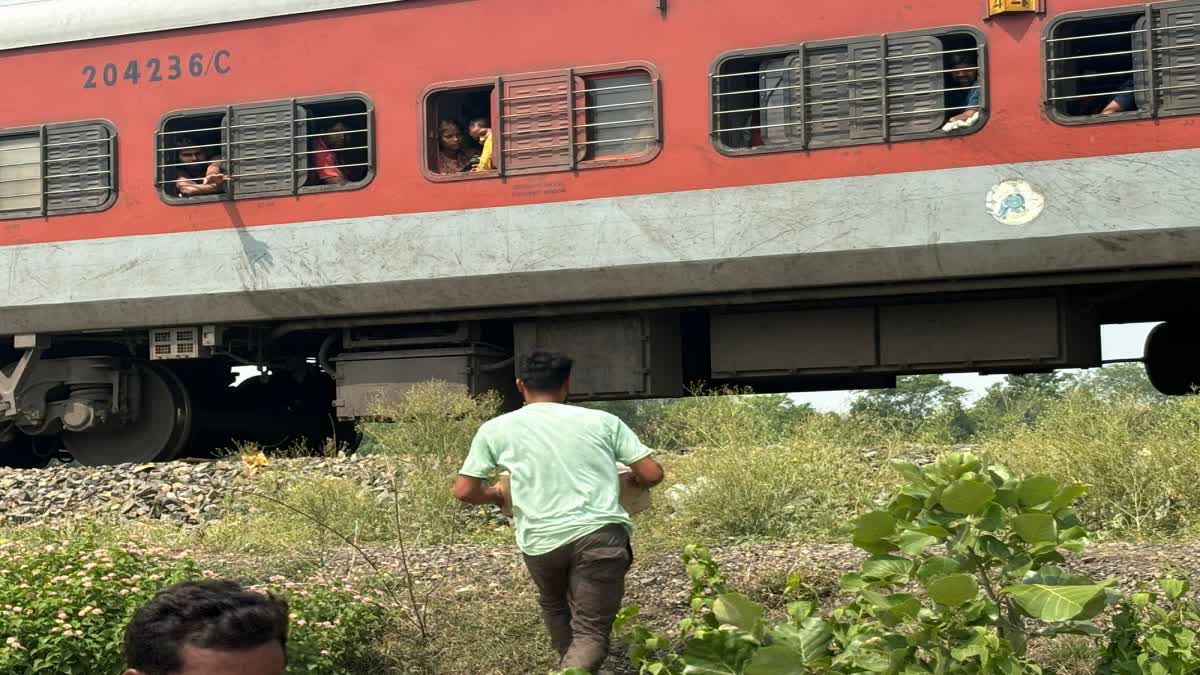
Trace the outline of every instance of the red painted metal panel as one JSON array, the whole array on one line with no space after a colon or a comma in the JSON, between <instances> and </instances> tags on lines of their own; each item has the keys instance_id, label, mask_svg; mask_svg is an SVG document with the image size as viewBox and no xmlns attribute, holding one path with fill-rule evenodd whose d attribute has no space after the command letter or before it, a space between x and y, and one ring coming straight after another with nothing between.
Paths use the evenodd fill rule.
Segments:
<instances>
[{"instance_id":1,"label":"red painted metal panel","mask_svg":"<svg viewBox=\"0 0 1200 675\"><path fill-rule=\"evenodd\" d=\"M647 0L609 0L601 13L584 0L548 4L541 0L433 0L7 52L0 56L0 78L7 94L0 98L0 129L85 119L106 119L118 129L119 195L114 207L102 213L0 221L0 245L212 229L689 190L1200 147L1195 118L1183 117L1068 127L1046 120L1042 111L1042 27L1058 13L1129 5L1128 0L1055 0L1048 15L1015 15L983 21L980 3L948 0L885 4L870 0L849 0L811 10L794 0L763 0L752 5L732 0L672 4L665 17ZM969 136L726 158L714 150L708 135L709 71L718 54L733 50L958 25L974 26L986 36L990 67L988 126ZM423 177L419 160L421 91L435 83L595 66L638 60L653 63L661 76L663 150L646 164L555 173L555 190L537 190L545 175L432 183ZM161 116L171 111L355 91L369 95L377 108L377 178L365 190L176 206L161 203L154 189L154 132ZM140 65L138 83L125 78L131 61ZM84 88L88 66L97 69L93 88ZM105 83L108 63L117 73L111 86ZM532 156L552 157L546 149L527 148ZM156 79L148 69L152 59L157 63ZM537 35L536 39L511 39L515 35Z\"/></svg>"}]
</instances>

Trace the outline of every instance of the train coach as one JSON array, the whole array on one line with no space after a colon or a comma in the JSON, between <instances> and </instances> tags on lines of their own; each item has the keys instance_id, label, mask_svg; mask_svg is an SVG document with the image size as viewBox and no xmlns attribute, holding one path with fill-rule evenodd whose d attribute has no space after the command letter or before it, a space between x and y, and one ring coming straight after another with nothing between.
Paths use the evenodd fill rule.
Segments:
<instances>
[{"instance_id":1,"label":"train coach","mask_svg":"<svg viewBox=\"0 0 1200 675\"><path fill-rule=\"evenodd\" d=\"M680 396L695 382L777 391L890 386L898 375L927 372L1021 373L1099 365L1101 324L1162 320L1147 342L1145 362L1156 388L1186 394L1200 378L1193 333L1200 264L1200 132L1200 1L1135 3L1118 0L957 0L891 1L577 0L264 0L252 3L163 3L154 1L0 0L0 335L0 463L32 467L64 449L84 464L151 461L205 452L241 437L265 443L352 436L352 425L416 382L436 377L475 391L512 388L514 354L542 344L577 356L576 397L586 400ZM231 387L241 365L260 373Z\"/></svg>"}]
</instances>

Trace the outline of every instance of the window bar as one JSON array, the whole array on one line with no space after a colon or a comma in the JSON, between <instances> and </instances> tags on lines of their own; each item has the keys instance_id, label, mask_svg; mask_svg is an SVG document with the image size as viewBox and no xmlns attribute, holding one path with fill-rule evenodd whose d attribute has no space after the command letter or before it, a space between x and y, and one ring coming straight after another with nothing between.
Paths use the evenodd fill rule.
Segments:
<instances>
[{"instance_id":1,"label":"window bar","mask_svg":"<svg viewBox=\"0 0 1200 675\"><path fill-rule=\"evenodd\" d=\"M982 119L984 114L991 109L990 102L990 88L987 84L988 65L987 60L987 55L984 49L985 45L977 42L976 47L976 78L975 85L979 87L980 99L980 110L979 108L980 119Z\"/></svg>"},{"instance_id":2,"label":"window bar","mask_svg":"<svg viewBox=\"0 0 1200 675\"><path fill-rule=\"evenodd\" d=\"M223 158L224 164L222 172L232 176L235 172L231 150L231 135L230 128L233 106L226 106L223 122L223 136L222 140L224 147L224 153ZM236 185L231 180L224 193L231 199L235 198Z\"/></svg>"},{"instance_id":3,"label":"window bar","mask_svg":"<svg viewBox=\"0 0 1200 675\"><path fill-rule=\"evenodd\" d=\"M1144 45L1146 64L1146 71L1144 75L1148 80L1146 85L1149 89L1149 106L1152 119L1158 117L1159 100L1155 72L1154 44L1155 36L1151 30L1154 25L1155 13L1151 5L1146 5L1144 12L1146 29Z\"/></svg>"},{"instance_id":4,"label":"window bar","mask_svg":"<svg viewBox=\"0 0 1200 675\"><path fill-rule=\"evenodd\" d=\"M709 105L711 132L713 138L719 139L722 131L721 126L723 121L722 116L721 103L716 95L720 92L721 85L716 78L720 76L716 73L710 72L709 78L710 90Z\"/></svg>"},{"instance_id":5,"label":"window bar","mask_svg":"<svg viewBox=\"0 0 1200 675\"><path fill-rule=\"evenodd\" d=\"M298 106L294 97L290 101L290 113L292 116L289 122L289 136L290 164L291 174L290 179L291 187L290 194L297 194L300 181L299 173L297 171L297 162L298 156L296 148L296 131L299 120L297 113Z\"/></svg>"},{"instance_id":6,"label":"window bar","mask_svg":"<svg viewBox=\"0 0 1200 675\"><path fill-rule=\"evenodd\" d=\"M567 84L567 111L568 117L567 121L568 135L568 166L570 170L575 170L577 166L576 156L575 101L574 97L575 93L575 85L574 68L570 68L566 70Z\"/></svg>"},{"instance_id":7,"label":"window bar","mask_svg":"<svg viewBox=\"0 0 1200 675\"><path fill-rule=\"evenodd\" d=\"M48 150L46 146L46 125L39 125L39 138L40 152L42 161L39 165L39 189L41 193L40 200L40 215L44 217L48 214L48 192L46 182L46 160L48 160Z\"/></svg>"},{"instance_id":8,"label":"window bar","mask_svg":"<svg viewBox=\"0 0 1200 675\"><path fill-rule=\"evenodd\" d=\"M881 125L882 143L890 143L889 101L888 96L888 61L887 57L888 51L888 35L883 33L880 37L880 71Z\"/></svg>"},{"instance_id":9,"label":"window bar","mask_svg":"<svg viewBox=\"0 0 1200 675\"><path fill-rule=\"evenodd\" d=\"M651 83L651 116L653 120L653 137L656 144L660 144L662 140L660 107L661 95L659 88L660 84L658 76L653 76Z\"/></svg>"},{"instance_id":10,"label":"window bar","mask_svg":"<svg viewBox=\"0 0 1200 675\"><path fill-rule=\"evenodd\" d=\"M496 135L493 139L493 161L499 177L505 177L506 163L505 159L506 153L503 147L504 128L506 124L506 107L504 93L504 81L503 76L498 75L495 79L494 89L497 105L495 126L499 128L500 132L492 131Z\"/></svg>"},{"instance_id":11,"label":"window bar","mask_svg":"<svg viewBox=\"0 0 1200 675\"><path fill-rule=\"evenodd\" d=\"M806 60L806 49L802 43L798 50L797 70L799 74L799 88L795 90L798 100L800 147L804 150L808 149L808 140L809 138L807 121L806 88L806 75L807 71Z\"/></svg>"},{"instance_id":12,"label":"window bar","mask_svg":"<svg viewBox=\"0 0 1200 675\"><path fill-rule=\"evenodd\" d=\"M108 187L110 191L110 196L116 191L118 182L117 169L117 162L115 158L115 130L112 130L107 137L107 149L109 160L107 165L109 169L107 176Z\"/></svg>"},{"instance_id":13,"label":"window bar","mask_svg":"<svg viewBox=\"0 0 1200 675\"><path fill-rule=\"evenodd\" d=\"M366 161L367 169L364 173L364 182L370 173L375 161L374 154L374 127L373 108L367 108L365 136L366 149ZM364 107L368 106L365 101Z\"/></svg>"}]
</instances>

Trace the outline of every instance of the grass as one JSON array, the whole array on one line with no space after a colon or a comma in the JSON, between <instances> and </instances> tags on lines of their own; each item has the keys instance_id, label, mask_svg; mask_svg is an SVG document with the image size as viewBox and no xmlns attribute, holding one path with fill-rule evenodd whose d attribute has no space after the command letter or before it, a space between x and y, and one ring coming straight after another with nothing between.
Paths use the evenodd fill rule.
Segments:
<instances>
[{"instance_id":1,"label":"grass","mask_svg":"<svg viewBox=\"0 0 1200 675\"><path fill-rule=\"evenodd\" d=\"M1191 397L1155 403L1099 400L1084 391L1074 392L1049 409L1034 426L1019 427L984 442L980 450L1022 472L1045 472L1090 486L1080 509L1081 515L1102 537L1132 540L1176 539L1200 535L1200 399Z\"/></svg>"},{"instance_id":2,"label":"grass","mask_svg":"<svg viewBox=\"0 0 1200 675\"><path fill-rule=\"evenodd\" d=\"M117 546L127 541L147 542L187 554L221 575L256 580L270 573L303 580L321 572L367 586L393 584L397 599L389 604L387 627L378 634L378 672L472 675L546 672L549 652L530 583L518 567L465 586L425 577L412 583L416 603L407 600L408 579L377 575L344 541L369 551L442 544L512 545L512 530L485 510L461 508L448 491L477 427L499 410L496 398L472 398L433 384L421 386L366 427L363 453L377 457L391 487L381 493L341 477L295 477L276 464L257 465L255 448L240 448L235 455L255 474L247 488L229 495L223 520L192 530L145 523L69 522L54 528L19 528L0 535L30 549L65 540L84 540ZM751 542L844 542L848 521L900 483L886 462L895 458L926 460L942 450L927 432L919 438L899 434L887 420L820 414L786 405L779 397L702 397L680 402L657 403L644 416L646 438L668 449L658 455L667 470L667 483L656 491L653 508L635 518L635 545L648 555L677 552L683 544L698 540L710 545ZM1091 486L1080 515L1104 537L1128 540L1177 540L1200 535L1200 398L1161 402L1099 398L1077 390L1049 405L1034 421L991 430L977 442L979 451L1022 472L1046 472ZM1060 675L1088 673L1096 648L1087 640L1064 637L1032 644L1039 661ZM778 608L789 579L781 573L767 570L746 591ZM836 580L796 563L801 579L819 599L836 594ZM429 619L423 633L413 629L411 618L417 610Z\"/></svg>"}]
</instances>

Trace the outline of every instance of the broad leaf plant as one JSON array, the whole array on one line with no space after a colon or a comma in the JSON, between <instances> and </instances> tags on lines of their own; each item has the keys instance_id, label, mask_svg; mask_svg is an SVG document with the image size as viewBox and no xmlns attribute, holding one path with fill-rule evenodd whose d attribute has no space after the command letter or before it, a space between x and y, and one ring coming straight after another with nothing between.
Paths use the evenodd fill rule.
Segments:
<instances>
[{"instance_id":1,"label":"broad leaf plant","mask_svg":"<svg viewBox=\"0 0 1200 675\"><path fill-rule=\"evenodd\" d=\"M1070 633L1106 639L1108 645L1098 666L1103 674L1180 675L1199 672L1196 604L1186 600L1186 581L1164 580L1162 595L1143 591L1124 598L1113 579L1093 580L1067 570L1065 554L1083 552L1089 536L1071 506L1087 491L1083 485L1061 484L1049 475L1015 476L1004 466L987 464L973 454L954 452L923 468L906 462L893 465L907 483L882 509L863 514L853 522L852 542L869 554L858 572L843 576L840 583L850 602L820 617L811 602L799 601L787 605L787 622L771 625L764 607L726 588L717 566L703 546L688 546L683 557L692 585L691 613L679 625L673 638L658 634L639 623L636 606L624 610L616 628L630 640L630 659L643 675L804 675L816 673L949 674L1038 674L1043 671L1026 657L1029 639ZM1110 607L1117 613L1108 635L1093 621Z\"/></svg>"}]
</instances>

